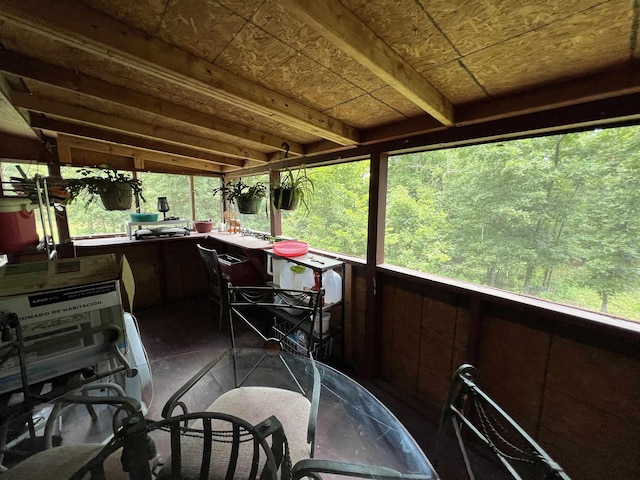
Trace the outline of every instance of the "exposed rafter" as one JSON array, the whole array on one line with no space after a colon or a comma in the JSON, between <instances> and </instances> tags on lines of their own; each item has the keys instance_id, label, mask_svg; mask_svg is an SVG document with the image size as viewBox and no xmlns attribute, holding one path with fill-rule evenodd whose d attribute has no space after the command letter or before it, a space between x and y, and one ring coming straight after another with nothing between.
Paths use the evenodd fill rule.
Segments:
<instances>
[{"instance_id":1,"label":"exposed rafter","mask_svg":"<svg viewBox=\"0 0 640 480\"><path fill-rule=\"evenodd\" d=\"M256 84L158 40L141 34L112 19L80 6L74 2L55 2L51 0L8 0L0 3L0 21L13 25L28 34L35 34L74 49L87 52L105 61L116 62L135 71L139 71L210 97L279 121L304 131L345 145L359 143L359 133L352 127Z\"/></svg>"},{"instance_id":2,"label":"exposed rafter","mask_svg":"<svg viewBox=\"0 0 640 480\"><path fill-rule=\"evenodd\" d=\"M337 47L368 69L429 114L446 126L452 126L454 122L453 106L444 96L384 42L367 26L337 0L278 0L286 9L299 17Z\"/></svg>"},{"instance_id":3,"label":"exposed rafter","mask_svg":"<svg viewBox=\"0 0 640 480\"><path fill-rule=\"evenodd\" d=\"M120 116L113 115L70 104L65 104L46 98L17 92L12 94L14 104L34 112L42 113L60 118L122 132L135 134L152 139L161 139L166 142L198 148L222 155L243 159L250 159L266 163L267 158L264 153L235 146L193 135L161 127L146 124Z\"/></svg>"},{"instance_id":4,"label":"exposed rafter","mask_svg":"<svg viewBox=\"0 0 640 480\"><path fill-rule=\"evenodd\" d=\"M26 118L15 108L10 98L10 89L6 84L3 77L0 75L0 133L24 137L33 139L37 138Z\"/></svg>"},{"instance_id":5,"label":"exposed rafter","mask_svg":"<svg viewBox=\"0 0 640 480\"><path fill-rule=\"evenodd\" d=\"M95 127L77 124L60 120L56 120L39 117L34 117L32 120L33 127L43 130L89 138L97 139L116 144L144 149L157 152L165 152L174 156L203 160L222 165L228 168L235 169L249 166L247 161L223 157L200 150L193 149L188 147L174 145L116 132L104 130Z\"/></svg>"},{"instance_id":6,"label":"exposed rafter","mask_svg":"<svg viewBox=\"0 0 640 480\"><path fill-rule=\"evenodd\" d=\"M125 157L129 157L137 162L136 169L144 170L144 162L149 161L161 164L177 166L183 167L209 173L219 173L223 171L220 165L204 160L192 158L179 157L153 151L121 145L114 144L66 135L59 135L57 141L59 151L64 151L83 150L116 155ZM70 153L71 160L73 160L73 153Z\"/></svg>"},{"instance_id":7,"label":"exposed rafter","mask_svg":"<svg viewBox=\"0 0 640 480\"><path fill-rule=\"evenodd\" d=\"M282 146L285 141L289 146L289 153L293 155L302 155L304 151L301 145L289 139L279 137L202 113L171 102L125 88L73 71L5 50L0 50L0 71L42 82L72 92L76 92L163 117L171 120L204 128L238 139L263 145L278 150L284 150Z\"/></svg>"}]
</instances>

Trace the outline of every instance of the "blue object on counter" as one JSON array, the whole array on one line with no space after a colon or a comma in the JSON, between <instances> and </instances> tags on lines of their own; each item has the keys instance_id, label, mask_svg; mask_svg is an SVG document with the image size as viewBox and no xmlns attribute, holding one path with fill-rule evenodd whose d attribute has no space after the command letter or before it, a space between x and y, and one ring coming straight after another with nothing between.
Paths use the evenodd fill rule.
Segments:
<instances>
[{"instance_id":1,"label":"blue object on counter","mask_svg":"<svg viewBox=\"0 0 640 480\"><path fill-rule=\"evenodd\" d=\"M131 221L136 222L154 222L158 220L158 214L156 213L129 213Z\"/></svg>"}]
</instances>

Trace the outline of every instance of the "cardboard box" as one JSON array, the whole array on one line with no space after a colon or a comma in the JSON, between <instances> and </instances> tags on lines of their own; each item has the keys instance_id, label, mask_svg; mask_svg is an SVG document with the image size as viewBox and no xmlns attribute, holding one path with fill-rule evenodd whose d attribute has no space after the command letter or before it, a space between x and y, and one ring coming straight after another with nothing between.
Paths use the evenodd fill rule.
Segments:
<instances>
[{"instance_id":1,"label":"cardboard box","mask_svg":"<svg viewBox=\"0 0 640 480\"><path fill-rule=\"evenodd\" d=\"M125 332L120 286L122 263L117 262L115 254L11 265L0 268L0 311L5 319L11 314L16 314L22 333L29 385L95 365L118 356L115 348L125 348ZM16 330L10 329L12 340L0 342L0 359L5 359L0 365L0 393L22 389L18 349L12 347L16 338Z\"/></svg>"}]
</instances>

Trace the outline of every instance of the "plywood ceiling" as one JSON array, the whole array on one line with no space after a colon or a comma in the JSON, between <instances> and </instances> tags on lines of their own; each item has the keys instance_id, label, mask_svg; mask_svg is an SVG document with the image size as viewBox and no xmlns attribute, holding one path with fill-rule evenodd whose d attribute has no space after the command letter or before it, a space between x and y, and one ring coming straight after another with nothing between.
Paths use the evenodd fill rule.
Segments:
<instances>
[{"instance_id":1,"label":"plywood ceiling","mask_svg":"<svg viewBox=\"0 0 640 480\"><path fill-rule=\"evenodd\" d=\"M136 167L165 164L213 175L280 163L288 147L290 158L303 163L331 151L344 156L360 147L435 131L454 131L460 127L605 99L631 98L640 91L638 31L640 8L633 0L522 0L451 1L447 0L88 0L84 2L44 0L3 0L0 4L0 136L33 137L35 131L57 136L63 162L90 163L92 151L104 158L105 150L137 158Z\"/></svg>"}]
</instances>

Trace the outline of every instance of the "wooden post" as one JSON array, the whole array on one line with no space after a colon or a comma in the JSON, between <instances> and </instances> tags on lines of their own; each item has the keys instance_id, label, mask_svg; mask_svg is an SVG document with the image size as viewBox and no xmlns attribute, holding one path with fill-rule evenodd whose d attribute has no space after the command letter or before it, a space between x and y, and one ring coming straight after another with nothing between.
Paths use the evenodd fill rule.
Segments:
<instances>
[{"instance_id":1,"label":"wooden post","mask_svg":"<svg viewBox=\"0 0 640 480\"><path fill-rule=\"evenodd\" d=\"M268 195L266 200L270 203L269 208L270 214L270 220L271 236L277 236L282 234L282 218L280 210L274 209L270 201L270 195ZM280 171L276 170L270 170L269 175L269 179L270 189L279 184L280 180Z\"/></svg>"},{"instance_id":2,"label":"wooden post","mask_svg":"<svg viewBox=\"0 0 640 480\"><path fill-rule=\"evenodd\" d=\"M49 176L56 177L60 177L61 175L60 161L58 156L57 143L54 139L47 137L43 137L43 141L45 145L46 156ZM54 215L58 234L58 240L61 245L70 244L71 240L67 214L65 207L61 207L63 210L56 210Z\"/></svg>"},{"instance_id":3,"label":"wooden post","mask_svg":"<svg viewBox=\"0 0 640 480\"><path fill-rule=\"evenodd\" d=\"M369 200L367 253L365 311L364 346L364 366L363 375L368 378L372 378L379 370L380 354L380 330L383 324L380 317L382 310L382 293L378 288L377 265L384 261L384 238L388 167L388 154L376 152L370 159L370 175Z\"/></svg>"}]
</instances>

